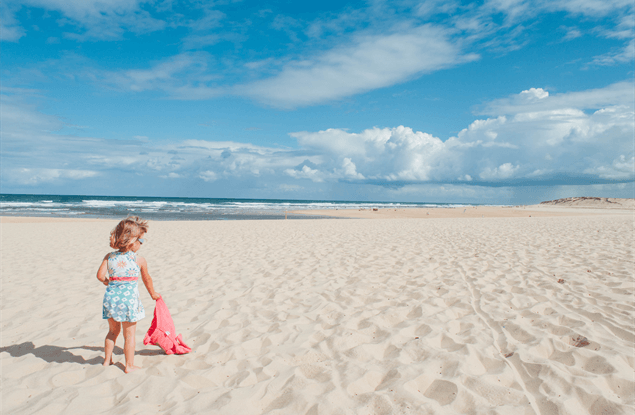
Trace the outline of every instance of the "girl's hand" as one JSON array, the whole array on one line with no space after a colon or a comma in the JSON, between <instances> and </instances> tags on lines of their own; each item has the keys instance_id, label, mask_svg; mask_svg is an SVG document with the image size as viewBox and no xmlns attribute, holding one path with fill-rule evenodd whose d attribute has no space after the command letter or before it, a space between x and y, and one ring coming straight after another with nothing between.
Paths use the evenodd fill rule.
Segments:
<instances>
[{"instance_id":1,"label":"girl's hand","mask_svg":"<svg viewBox=\"0 0 635 415\"><path fill-rule=\"evenodd\" d=\"M162 298L160 294L155 292L154 295L151 295L152 299L156 301L157 300L161 298Z\"/></svg>"},{"instance_id":2,"label":"girl's hand","mask_svg":"<svg viewBox=\"0 0 635 415\"><path fill-rule=\"evenodd\" d=\"M106 286L110 285L109 284L109 279L107 278L105 278L104 281L101 282Z\"/></svg>"}]
</instances>

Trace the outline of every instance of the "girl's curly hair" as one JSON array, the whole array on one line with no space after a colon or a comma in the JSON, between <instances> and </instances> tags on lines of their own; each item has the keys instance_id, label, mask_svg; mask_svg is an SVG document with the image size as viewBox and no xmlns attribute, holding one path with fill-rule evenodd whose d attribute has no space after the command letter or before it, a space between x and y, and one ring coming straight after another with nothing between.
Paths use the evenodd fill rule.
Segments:
<instances>
[{"instance_id":1,"label":"girl's curly hair","mask_svg":"<svg viewBox=\"0 0 635 415\"><path fill-rule=\"evenodd\" d=\"M120 222L110 233L110 246L115 249L126 251L142 235L148 232L148 222L141 219L141 218L134 216L130 216Z\"/></svg>"}]
</instances>

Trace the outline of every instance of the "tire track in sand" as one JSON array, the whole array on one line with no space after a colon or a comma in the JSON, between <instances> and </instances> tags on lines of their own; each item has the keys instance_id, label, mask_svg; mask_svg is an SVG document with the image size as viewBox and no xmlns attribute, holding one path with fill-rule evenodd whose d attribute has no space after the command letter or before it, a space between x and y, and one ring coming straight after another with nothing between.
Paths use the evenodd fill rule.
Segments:
<instances>
[{"instance_id":1,"label":"tire track in sand","mask_svg":"<svg viewBox=\"0 0 635 415\"><path fill-rule=\"evenodd\" d=\"M520 359L518 354L508 350L508 345L507 336L498 323L480 308L481 293L470 280L475 280L467 275L466 265L463 261L460 266L459 271L470 293L470 303L474 311L486 326L490 329L494 343L497 346L499 355L503 361L511 369L517 383L521 386L526 397L530 403L534 411L541 415L558 414L558 407L550 401L538 390L541 382L536 382L530 386L523 375L526 371L522 368ZM507 355L512 352L511 356Z\"/></svg>"}]
</instances>

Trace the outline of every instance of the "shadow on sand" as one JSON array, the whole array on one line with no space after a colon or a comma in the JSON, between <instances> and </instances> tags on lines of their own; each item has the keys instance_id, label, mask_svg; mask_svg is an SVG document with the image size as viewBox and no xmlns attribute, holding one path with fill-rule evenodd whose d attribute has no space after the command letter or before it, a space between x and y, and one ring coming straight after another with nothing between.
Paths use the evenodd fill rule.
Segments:
<instances>
[{"instance_id":1,"label":"shadow on sand","mask_svg":"<svg viewBox=\"0 0 635 415\"><path fill-rule=\"evenodd\" d=\"M63 347L48 345L37 347L31 342L25 342L23 343L0 348L0 353L5 352L14 357L19 357L31 354L49 363L73 363L93 365L101 365L103 362L103 355L86 360L83 356L74 354L70 351L76 349L80 349L103 352L105 348L101 347L89 346ZM136 352L135 355L146 356L154 356L164 354L162 350L141 350ZM123 355L123 349L116 345L113 352L114 355ZM121 366L118 362L116 365Z\"/></svg>"}]
</instances>

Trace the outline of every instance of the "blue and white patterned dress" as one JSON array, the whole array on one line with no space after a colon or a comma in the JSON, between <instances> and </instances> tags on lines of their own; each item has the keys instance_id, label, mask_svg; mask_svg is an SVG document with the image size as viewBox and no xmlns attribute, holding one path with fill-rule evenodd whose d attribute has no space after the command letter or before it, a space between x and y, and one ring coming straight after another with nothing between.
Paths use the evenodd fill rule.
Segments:
<instances>
[{"instance_id":1,"label":"blue and white patterned dress","mask_svg":"<svg viewBox=\"0 0 635 415\"><path fill-rule=\"evenodd\" d=\"M103 319L113 318L116 322L135 322L145 318L145 311L139 297L138 285L138 281L140 274L140 268L136 261L136 253L132 251L122 252L117 251L109 254L107 263L109 278L109 284L106 289L103 302Z\"/></svg>"}]
</instances>

